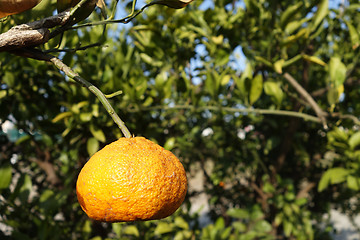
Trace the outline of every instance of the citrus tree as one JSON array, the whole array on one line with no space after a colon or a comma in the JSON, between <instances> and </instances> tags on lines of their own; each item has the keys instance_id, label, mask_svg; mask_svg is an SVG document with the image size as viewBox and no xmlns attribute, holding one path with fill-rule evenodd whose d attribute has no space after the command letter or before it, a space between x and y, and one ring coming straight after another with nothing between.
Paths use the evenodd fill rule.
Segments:
<instances>
[{"instance_id":1,"label":"citrus tree","mask_svg":"<svg viewBox=\"0 0 360 240\"><path fill-rule=\"evenodd\" d=\"M79 1L71 10L56 14L56 1L43 1L31 10L8 17L0 23L0 67L0 118L3 128L0 140L1 238L18 239L191 239L329 239L334 230L326 213L335 208L351 216L358 214L359 170L359 82L360 7L358 1L350 0L335 4L329 0L281 1L264 0L228 1L194 1L185 8L178 10L150 3L107 1L98 4L87 19L77 18L88 1ZM174 153L182 162L190 180L188 194L180 210L164 220L127 223L101 223L88 219L77 202L75 184L81 168L95 152L122 136L122 121L130 130L131 134L148 138ZM205 193L209 208L206 213L209 220L206 224L202 222L204 211L196 211L194 202ZM31 44L12 46L9 39L30 36L24 33L31 33ZM199 172L203 177L200 190L192 185L191 181ZM25 27L10 28L33 20L42 20Z\"/></svg>"}]
</instances>

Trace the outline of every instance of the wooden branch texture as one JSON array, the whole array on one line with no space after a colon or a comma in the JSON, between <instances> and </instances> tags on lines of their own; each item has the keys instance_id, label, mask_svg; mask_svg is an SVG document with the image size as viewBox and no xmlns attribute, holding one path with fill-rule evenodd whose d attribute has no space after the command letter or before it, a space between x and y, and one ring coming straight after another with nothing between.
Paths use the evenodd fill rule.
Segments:
<instances>
[{"instance_id":1,"label":"wooden branch texture","mask_svg":"<svg viewBox=\"0 0 360 240\"><path fill-rule=\"evenodd\" d=\"M70 14L68 10L59 14L53 16L29 23L16 26L13 27L8 31L4 33L0 34L0 52L16 50L17 49L39 45L47 42L50 38L50 30L48 29L58 26L64 25L68 21Z\"/></svg>"},{"instance_id":2,"label":"wooden branch texture","mask_svg":"<svg viewBox=\"0 0 360 240\"><path fill-rule=\"evenodd\" d=\"M10 51L15 49L27 47L42 44L48 41L49 39L49 35L50 33L48 29L44 28L39 29L35 30L29 29L26 30L17 28L12 28L7 32L3 34L0 35L0 52L5 51Z\"/></svg>"}]
</instances>

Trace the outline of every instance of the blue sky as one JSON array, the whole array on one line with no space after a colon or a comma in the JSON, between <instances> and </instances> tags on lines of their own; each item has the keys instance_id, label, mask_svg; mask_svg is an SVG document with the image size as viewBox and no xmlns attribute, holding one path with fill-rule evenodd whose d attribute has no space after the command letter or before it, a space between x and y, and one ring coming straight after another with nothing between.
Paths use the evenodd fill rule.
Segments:
<instances>
[{"instance_id":1,"label":"blue sky","mask_svg":"<svg viewBox=\"0 0 360 240\"><path fill-rule=\"evenodd\" d=\"M241 47L236 47L231 57L231 62L232 68L237 69L235 70L243 71L246 65L246 58L243 53ZM329 0L329 8L338 8L338 7L343 1L346 5L349 2L346 0ZM214 6L214 0L203 0L203 2L200 6L200 9L205 10ZM205 47L201 45L199 45L196 50L199 55L204 55L206 54ZM245 7L244 2L245 1L238 1L236 5L238 6L236 7ZM201 64L202 63L196 61L192 64L197 65Z\"/></svg>"},{"instance_id":2,"label":"blue sky","mask_svg":"<svg viewBox=\"0 0 360 240\"><path fill-rule=\"evenodd\" d=\"M237 47L234 51L231 57L231 64L232 68L239 71L243 71L246 65L246 58L243 53L241 47ZM116 18L118 19L126 16L128 14L124 11L126 3L129 3L129 1L123 2L119 1L117 14ZM215 0L194 0L197 1L203 1L199 8L203 10L214 7ZM338 8L339 4L343 3L348 4L348 0L329 0L329 8ZM195 49L199 56L203 56L207 54L205 46L200 44ZM197 59L194 59L191 65L195 68L201 66L201 61ZM138 9L145 5L145 0L138 0L136 6L137 10ZM245 7L244 2L241 0L236 2L236 7ZM128 25L119 24L121 28L125 27L126 28L131 26L131 23L127 24ZM195 71L192 68L191 71Z\"/></svg>"}]
</instances>

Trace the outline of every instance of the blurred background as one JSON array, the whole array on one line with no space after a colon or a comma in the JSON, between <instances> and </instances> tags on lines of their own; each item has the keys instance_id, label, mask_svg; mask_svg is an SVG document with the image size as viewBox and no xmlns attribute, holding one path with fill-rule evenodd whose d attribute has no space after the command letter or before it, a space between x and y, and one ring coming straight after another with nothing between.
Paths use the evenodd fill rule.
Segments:
<instances>
[{"instance_id":1,"label":"blurred background","mask_svg":"<svg viewBox=\"0 0 360 240\"><path fill-rule=\"evenodd\" d=\"M121 94L108 99L134 136L143 136L163 146L179 157L188 174L189 190L183 206L172 216L158 221L126 223L102 223L91 221L81 209L76 198L75 185L78 173L92 154L123 135L99 101L91 92L72 81L50 63L20 57L4 52L0 55L0 239L214 239L360 239L359 230L360 149L360 63L360 3L356 0L282 0L196 0L183 9L177 10L154 4L127 24L97 25L70 30L39 47L55 55L107 95L121 90ZM16 25L56 14L56 1L44 0L31 11L12 16L0 24L1 33ZM124 17L131 12L131 1L120 1L116 8L116 19ZM103 20L100 10L96 9L85 22L91 23ZM117 1L106 1L109 16ZM135 9L140 9L146 2L138 1ZM94 47L85 47L94 43L100 43Z\"/></svg>"}]
</instances>

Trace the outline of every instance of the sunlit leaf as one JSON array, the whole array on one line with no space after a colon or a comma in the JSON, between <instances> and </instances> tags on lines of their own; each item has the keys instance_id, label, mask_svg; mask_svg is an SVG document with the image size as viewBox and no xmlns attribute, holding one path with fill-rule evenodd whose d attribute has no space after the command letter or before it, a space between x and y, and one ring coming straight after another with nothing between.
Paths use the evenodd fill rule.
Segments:
<instances>
[{"instance_id":1,"label":"sunlit leaf","mask_svg":"<svg viewBox=\"0 0 360 240\"><path fill-rule=\"evenodd\" d=\"M248 211L244 209L233 208L228 210L227 210L226 214L231 217L241 219L248 219L250 215Z\"/></svg>"},{"instance_id":2,"label":"sunlit leaf","mask_svg":"<svg viewBox=\"0 0 360 240\"><path fill-rule=\"evenodd\" d=\"M270 232L272 229L272 227L270 223L264 220L259 220L261 221L256 222L254 226L254 230L258 232Z\"/></svg>"},{"instance_id":3,"label":"sunlit leaf","mask_svg":"<svg viewBox=\"0 0 360 240\"><path fill-rule=\"evenodd\" d=\"M349 173L349 171L343 168L337 167L338 168L333 168L326 171L321 178L318 187L318 191L321 192L327 188L330 184L336 184L341 183L345 181L347 176Z\"/></svg>"},{"instance_id":4,"label":"sunlit leaf","mask_svg":"<svg viewBox=\"0 0 360 240\"><path fill-rule=\"evenodd\" d=\"M165 149L170 151L174 148L176 140L173 136L172 138L167 139L167 140L164 145L164 147Z\"/></svg>"},{"instance_id":5,"label":"sunlit leaf","mask_svg":"<svg viewBox=\"0 0 360 240\"><path fill-rule=\"evenodd\" d=\"M106 140L105 134L104 133L101 129L96 127L92 124L90 126L90 131L92 134L97 140L101 142L105 142Z\"/></svg>"},{"instance_id":6,"label":"sunlit leaf","mask_svg":"<svg viewBox=\"0 0 360 240\"><path fill-rule=\"evenodd\" d=\"M60 113L51 121L54 123L59 121L65 118L72 116L72 112L62 112L64 113Z\"/></svg>"},{"instance_id":7,"label":"sunlit leaf","mask_svg":"<svg viewBox=\"0 0 360 240\"><path fill-rule=\"evenodd\" d=\"M139 237L140 234L139 231L136 226L132 225L128 226L127 225L123 231L124 234L130 235L134 236Z\"/></svg>"},{"instance_id":8,"label":"sunlit leaf","mask_svg":"<svg viewBox=\"0 0 360 240\"><path fill-rule=\"evenodd\" d=\"M87 142L87 149L89 156L91 156L96 153L99 149L99 141L97 139L93 138L89 138Z\"/></svg>"},{"instance_id":9,"label":"sunlit leaf","mask_svg":"<svg viewBox=\"0 0 360 240\"><path fill-rule=\"evenodd\" d=\"M348 143L350 147L351 150L352 148L352 150L356 148L356 147L360 145L360 132L357 132L353 134L348 141Z\"/></svg>"},{"instance_id":10,"label":"sunlit leaf","mask_svg":"<svg viewBox=\"0 0 360 240\"><path fill-rule=\"evenodd\" d=\"M154 232L156 235L160 235L171 232L174 230L173 226L171 224L164 222L159 222L154 231Z\"/></svg>"},{"instance_id":11,"label":"sunlit leaf","mask_svg":"<svg viewBox=\"0 0 360 240\"><path fill-rule=\"evenodd\" d=\"M344 83L344 82L346 78L346 72L347 70L345 65L341 60L339 57L332 57L330 60L328 70L331 83L334 83L335 87L336 88Z\"/></svg>"},{"instance_id":12,"label":"sunlit leaf","mask_svg":"<svg viewBox=\"0 0 360 240\"><path fill-rule=\"evenodd\" d=\"M280 25L283 29L284 28L288 25L289 22L294 16L298 11L298 10L303 4L303 2L298 2L297 4L291 5L281 14L280 19Z\"/></svg>"},{"instance_id":13,"label":"sunlit leaf","mask_svg":"<svg viewBox=\"0 0 360 240\"><path fill-rule=\"evenodd\" d=\"M348 21L345 21L345 22L348 27L351 41L353 46L352 45L353 50L354 50L359 47L360 43L360 37L359 33L355 27Z\"/></svg>"},{"instance_id":14,"label":"sunlit leaf","mask_svg":"<svg viewBox=\"0 0 360 240\"><path fill-rule=\"evenodd\" d=\"M284 59L281 59L277 61L274 63L274 69L277 73L282 74L282 68L285 61Z\"/></svg>"},{"instance_id":15,"label":"sunlit leaf","mask_svg":"<svg viewBox=\"0 0 360 240\"><path fill-rule=\"evenodd\" d=\"M274 100L277 105L281 104L284 95L282 90L278 82L268 81L264 83L264 90L267 95L271 96L273 100Z\"/></svg>"},{"instance_id":16,"label":"sunlit leaf","mask_svg":"<svg viewBox=\"0 0 360 240\"><path fill-rule=\"evenodd\" d=\"M250 91L249 98L250 104L252 104L256 102L258 100L262 93L263 87L263 78L261 74L257 74L253 79L252 78Z\"/></svg>"},{"instance_id":17,"label":"sunlit leaf","mask_svg":"<svg viewBox=\"0 0 360 240\"><path fill-rule=\"evenodd\" d=\"M352 175L348 175L346 181L347 181L347 185L349 189L351 189L355 191L358 191L360 188L360 180L359 178Z\"/></svg>"},{"instance_id":18,"label":"sunlit leaf","mask_svg":"<svg viewBox=\"0 0 360 240\"><path fill-rule=\"evenodd\" d=\"M322 66L326 66L327 64L319 58L315 56L310 56L305 54L301 56L303 57L303 59L307 60L307 61L315 63Z\"/></svg>"},{"instance_id":19,"label":"sunlit leaf","mask_svg":"<svg viewBox=\"0 0 360 240\"><path fill-rule=\"evenodd\" d=\"M312 22L312 31L315 31L317 28L328 14L329 10L328 9L329 4L329 0L321 0L320 4L318 5L317 12L316 12Z\"/></svg>"},{"instance_id":20,"label":"sunlit leaf","mask_svg":"<svg viewBox=\"0 0 360 240\"><path fill-rule=\"evenodd\" d=\"M189 224L181 217L176 217L174 223L177 227L184 229L189 229Z\"/></svg>"},{"instance_id":21,"label":"sunlit leaf","mask_svg":"<svg viewBox=\"0 0 360 240\"><path fill-rule=\"evenodd\" d=\"M4 189L8 187L10 185L12 178L12 168L10 164L6 164L0 167L0 189Z\"/></svg>"}]
</instances>

